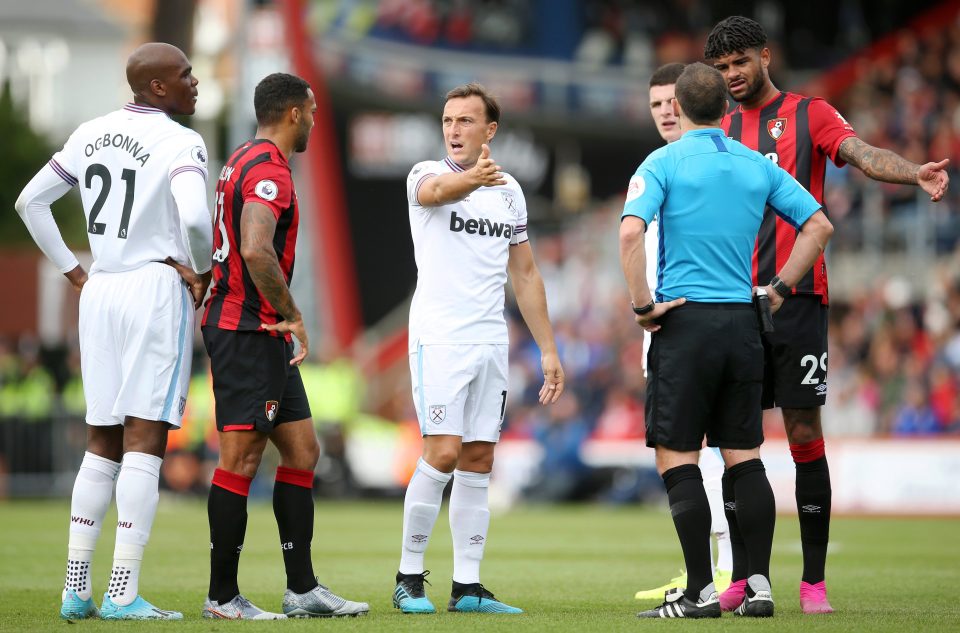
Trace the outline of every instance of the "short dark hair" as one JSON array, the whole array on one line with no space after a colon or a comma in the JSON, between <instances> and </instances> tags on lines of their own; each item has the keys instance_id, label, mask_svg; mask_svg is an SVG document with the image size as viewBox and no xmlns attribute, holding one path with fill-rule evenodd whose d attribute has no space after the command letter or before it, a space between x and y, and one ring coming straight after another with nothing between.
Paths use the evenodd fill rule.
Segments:
<instances>
[{"instance_id":1,"label":"short dark hair","mask_svg":"<svg viewBox=\"0 0 960 633\"><path fill-rule=\"evenodd\" d=\"M685 68L685 64L681 63L669 63L663 65L656 69L650 79L649 83L649 87L671 85L675 84L677 80Z\"/></svg>"},{"instance_id":2,"label":"short dark hair","mask_svg":"<svg viewBox=\"0 0 960 633\"><path fill-rule=\"evenodd\" d=\"M700 62L696 62L687 66L677 80L675 88L675 96L685 116L692 122L699 125L707 124L717 121L722 118L725 112L727 91L726 84L720 72L715 69Z\"/></svg>"},{"instance_id":3,"label":"short dark hair","mask_svg":"<svg viewBox=\"0 0 960 633\"><path fill-rule=\"evenodd\" d=\"M763 28L757 21L741 16L730 16L719 22L712 30L707 38L704 49L704 57L709 60L733 53L745 51L749 49L761 49L766 45L767 37Z\"/></svg>"},{"instance_id":4,"label":"short dark hair","mask_svg":"<svg viewBox=\"0 0 960 633\"><path fill-rule=\"evenodd\" d=\"M498 122L500 115L500 107L496 97L491 94L483 85L477 82L472 82L467 84L456 87L449 91L446 96L446 101L455 98L464 98L472 96L477 96L481 98L485 107L488 122Z\"/></svg>"},{"instance_id":5,"label":"short dark hair","mask_svg":"<svg viewBox=\"0 0 960 633\"><path fill-rule=\"evenodd\" d=\"M259 125L270 125L278 122L291 107L301 106L307 99L310 86L304 79L287 73L273 73L261 80L255 89L254 100L255 115Z\"/></svg>"}]
</instances>

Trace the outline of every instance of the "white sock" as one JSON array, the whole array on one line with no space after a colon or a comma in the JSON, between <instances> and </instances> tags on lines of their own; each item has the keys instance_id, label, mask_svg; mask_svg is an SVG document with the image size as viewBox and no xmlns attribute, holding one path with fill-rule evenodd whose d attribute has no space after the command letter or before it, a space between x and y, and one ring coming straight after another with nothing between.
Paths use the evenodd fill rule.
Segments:
<instances>
[{"instance_id":1,"label":"white sock","mask_svg":"<svg viewBox=\"0 0 960 633\"><path fill-rule=\"evenodd\" d=\"M117 491L118 523L113 566L108 592L111 601L120 606L126 606L133 602L138 594L139 575L144 549L149 539L159 499L159 477L162 458L144 453L128 452L124 456L116 487Z\"/></svg>"},{"instance_id":2,"label":"white sock","mask_svg":"<svg viewBox=\"0 0 960 633\"><path fill-rule=\"evenodd\" d=\"M718 552L716 567L717 571L732 572L732 552L729 534L728 532L715 532Z\"/></svg>"},{"instance_id":3,"label":"white sock","mask_svg":"<svg viewBox=\"0 0 960 633\"><path fill-rule=\"evenodd\" d=\"M488 507L489 473L479 473L455 470L449 509L451 531L453 540L454 558L453 581L464 584L480 583L480 566L487 538L490 519L490 513Z\"/></svg>"},{"instance_id":4,"label":"white sock","mask_svg":"<svg viewBox=\"0 0 960 633\"><path fill-rule=\"evenodd\" d=\"M699 464L703 478L703 482L711 512L711 533L717 537L717 560L715 568L722 571L732 571L732 555L729 538L729 528L725 517L721 483L724 470L724 464L716 448L707 447L701 450Z\"/></svg>"},{"instance_id":5,"label":"white sock","mask_svg":"<svg viewBox=\"0 0 960 633\"><path fill-rule=\"evenodd\" d=\"M86 451L76 478L71 501L71 520L69 529L68 558L62 600L69 590L75 592L80 599L85 600L91 597L91 589L89 579L91 563L96 544L102 528L103 520L112 498L115 480L120 469L120 464Z\"/></svg>"},{"instance_id":6,"label":"white sock","mask_svg":"<svg viewBox=\"0 0 960 633\"><path fill-rule=\"evenodd\" d=\"M452 474L439 471L420 458L416 469L405 493L403 523L403 539L399 572L403 574L419 574L424 572L424 558L431 533L439 513L444 488L451 478Z\"/></svg>"}]
</instances>

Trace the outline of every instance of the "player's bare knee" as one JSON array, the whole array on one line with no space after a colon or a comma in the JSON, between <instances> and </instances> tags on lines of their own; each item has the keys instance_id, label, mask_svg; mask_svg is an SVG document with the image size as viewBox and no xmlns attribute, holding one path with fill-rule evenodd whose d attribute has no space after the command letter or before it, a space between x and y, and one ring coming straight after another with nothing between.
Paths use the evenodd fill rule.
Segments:
<instances>
[{"instance_id":1,"label":"player's bare knee","mask_svg":"<svg viewBox=\"0 0 960 633\"><path fill-rule=\"evenodd\" d=\"M439 445L431 445L425 446L423 458L430 466L442 472L449 473L453 471L457 467L460 457L460 446L447 443Z\"/></svg>"},{"instance_id":2,"label":"player's bare knee","mask_svg":"<svg viewBox=\"0 0 960 633\"><path fill-rule=\"evenodd\" d=\"M820 408L809 408L805 409L783 409L783 414L786 432L790 444L804 444L819 439L823 437L820 416Z\"/></svg>"},{"instance_id":3,"label":"player's bare knee","mask_svg":"<svg viewBox=\"0 0 960 633\"><path fill-rule=\"evenodd\" d=\"M123 427L118 425L116 426L95 426L89 425L87 435L87 451L93 454L118 463L122 460L123 450Z\"/></svg>"},{"instance_id":4,"label":"player's bare knee","mask_svg":"<svg viewBox=\"0 0 960 633\"><path fill-rule=\"evenodd\" d=\"M300 470L314 470L319 460L321 450L318 442L315 437L313 443L293 444L285 444L278 448L280 452L281 460L280 464L285 467Z\"/></svg>"}]
</instances>

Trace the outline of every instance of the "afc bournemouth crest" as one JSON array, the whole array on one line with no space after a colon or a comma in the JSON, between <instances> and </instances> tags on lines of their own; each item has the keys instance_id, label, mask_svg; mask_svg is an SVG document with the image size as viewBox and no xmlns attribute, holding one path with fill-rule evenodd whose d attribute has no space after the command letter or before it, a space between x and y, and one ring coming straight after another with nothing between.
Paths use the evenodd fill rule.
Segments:
<instances>
[{"instance_id":1,"label":"afc bournemouth crest","mask_svg":"<svg viewBox=\"0 0 960 633\"><path fill-rule=\"evenodd\" d=\"M767 133L776 141L785 133L787 124L787 118L775 118L767 122Z\"/></svg>"},{"instance_id":2,"label":"afc bournemouth crest","mask_svg":"<svg viewBox=\"0 0 960 633\"><path fill-rule=\"evenodd\" d=\"M278 401L274 400L270 400L265 402L265 412L267 420L271 422L275 419L278 411Z\"/></svg>"},{"instance_id":3,"label":"afc bournemouth crest","mask_svg":"<svg viewBox=\"0 0 960 633\"><path fill-rule=\"evenodd\" d=\"M429 417L430 421L436 424L443 422L445 418L446 409L445 405L430 405L429 410Z\"/></svg>"}]
</instances>

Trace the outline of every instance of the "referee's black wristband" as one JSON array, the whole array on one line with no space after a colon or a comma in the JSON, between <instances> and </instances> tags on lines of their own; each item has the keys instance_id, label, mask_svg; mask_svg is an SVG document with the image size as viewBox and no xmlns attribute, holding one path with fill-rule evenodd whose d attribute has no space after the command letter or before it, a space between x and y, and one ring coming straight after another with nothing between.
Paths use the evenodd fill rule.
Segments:
<instances>
[{"instance_id":1,"label":"referee's black wristband","mask_svg":"<svg viewBox=\"0 0 960 633\"><path fill-rule=\"evenodd\" d=\"M770 280L769 284L782 298L787 299L792 293L792 288L782 280L779 276L776 275Z\"/></svg>"},{"instance_id":2,"label":"referee's black wristband","mask_svg":"<svg viewBox=\"0 0 960 633\"><path fill-rule=\"evenodd\" d=\"M637 315L642 316L648 314L654 310L655 304L651 299L650 304L640 307L635 306L631 301L631 305L633 312Z\"/></svg>"}]
</instances>

